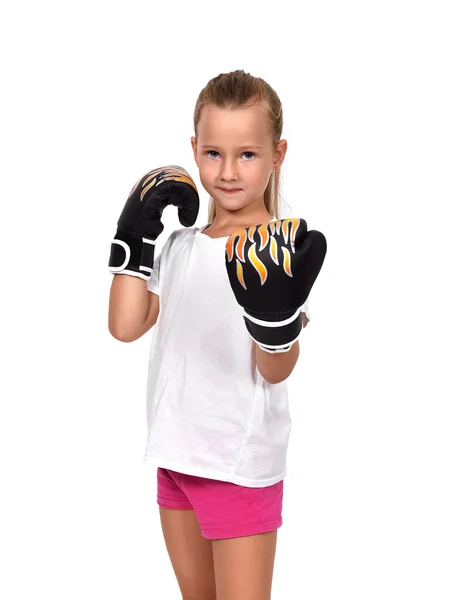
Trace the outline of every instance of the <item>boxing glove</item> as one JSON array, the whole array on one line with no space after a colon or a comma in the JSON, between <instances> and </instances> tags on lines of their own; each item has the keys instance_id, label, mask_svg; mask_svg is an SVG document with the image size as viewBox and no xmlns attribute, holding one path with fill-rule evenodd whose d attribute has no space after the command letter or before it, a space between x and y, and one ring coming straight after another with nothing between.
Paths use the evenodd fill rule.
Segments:
<instances>
[{"instance_id":1,"label":"boxing glove","mask_svg":"<svg viewBox=\"0 0 466 600\"><path fill-rule=\"evenodd\" d=\"M194 225L199 211L199 197L197 188L189 175L182 167L171 165L149 171L134 184L118 221L117 230L111 245L109 261L109 271L115 274L128 274L148 280L153 270L155 241L162 232L164 227L161 221L163 211L170 203L178 208L178 215L180 223L186 227Z\"/></svg>"},{"instance_id":2,"label":"boxing glove","mask_svg":"<svg viewBox=\"0 0 466 600\"><path fill-rule=\"evenodd\" d=\"M326 238L322 233L316 230L307 231L306 221L298 218L289 218L275 221L237 231L230 236L225 246L225 261L229 280L237 301L244 309L243 315L249 334L263 350L270 353L287 352L298 338L302 329L301 310L321 269L327 249Z\"/></svg>"}]
</instances>

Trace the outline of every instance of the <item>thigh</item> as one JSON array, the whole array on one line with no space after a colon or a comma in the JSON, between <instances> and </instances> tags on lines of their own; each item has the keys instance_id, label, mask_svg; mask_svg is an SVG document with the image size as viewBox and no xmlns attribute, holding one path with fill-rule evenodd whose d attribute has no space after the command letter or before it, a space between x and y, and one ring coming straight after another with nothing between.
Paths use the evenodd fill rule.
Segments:
<instances>
[{"instance_id":1,"label":"thigh","mask_svg":"<svg viewBox=\"0 0 466 600\"><path fill-rule=\"evenodd\" d=\"M168 553L184 600L215 600L216 596L212 546L212 542L202 536L199 524L194 511L189 509L181 510L159 507L162 529Z\"/></svg>"},{"instance_id":2,"label":"thigh","mask_svg":"<svg viewBox=\"0 0 466 600\"><path fill-rule=\"evenodd\" d=\"M167 550L184 600L215 600L215 580L212 549L211 541L203 538L197 517L189 501L182 490L178 486L180 475L174 472L163 469L158 469L158 499L162 529Z\"/></svg>"},{"instance_id":3,"label":"thigh","mask_svg":"<svg viewBox=\"0 0 466 600\"><path fill-rule=\"evenodd\" d=\"M216 600L271 600L272 581L277 539L277 530L256 535L234 538L213 540L212 544L216 584Z\"/></svg>"}]
</instances>

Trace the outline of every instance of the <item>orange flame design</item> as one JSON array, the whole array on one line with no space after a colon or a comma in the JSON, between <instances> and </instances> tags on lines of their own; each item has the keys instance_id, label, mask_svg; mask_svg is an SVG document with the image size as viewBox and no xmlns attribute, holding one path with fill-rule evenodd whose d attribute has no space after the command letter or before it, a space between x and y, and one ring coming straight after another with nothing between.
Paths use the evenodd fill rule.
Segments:
<instances>
[{"instance_id":1,"label":"orange flame design","mask_svg":"<svg viewBox=\"0 0 466 600\"><path fill-rule=\"evenodd\" d=\"M239 238L239 241L236 247L236 254L239 259L243 262L245 261L244 254L244 250L246 242L247 236L247 231L244 229L238 231L231 235L227 242L226 249L227 254L229 262L233 259L234 249L234 245L236 238Z\"/></svg>"},{"instance_id":2,"label":"orange flame design","mask_svg":"<svg viewBox=\"0 0 466 600\"><path fill-rule=\"evenodd\" d=\"M256 244L254 243L249 249L248 253L248 257L251 263L259 274L261 281L261 285L263 285L267 278L267 270L264 264L260 260L257 255L255 250Z\"/></svg>"},{"instance_id":3,"label":"orange flame design","mask_svg":"<svg viewBox=\"0 0 466 600\"><path fill-rule=\"evenodd\" d=\"M153 170L139 179L133 187L130 193L130 196L138 186L143 178L145 177L145 179L141 193L140 200L142 201L147 192L155 185L158 185L165 181L172 180L186 183L192 186L196 192L198 191L194 182L187 172L182 168L175 165L170 165L165 167L161 167ZM162 175L161 178L157 176Z\"/></svg>"},{"instance_id":4,"label":"orange flame design","mask_svg":"<svg viewBox=\"0 0 466 600\"><path fill-rule=\"evenodd\" d=\"M237 259L236 263L237 269L237 277L241 285L242 285L244 289L247 289L246 286L244 279L243 267L240 261Z\"/></svg>"},{"instance_id":5,"label":"orange flame design","mask_svg":"<svg viewBox=\"0 0 466 600\"><path fill-rule=\"evenodd\" d=\"M266 223L264 224L263 224L258 228L258 232L260 236L261 244L259 250L262 251L267 244L270 238L268 224Z\"/></svg>"},{"instance_id":6,"label":"orange flame design","mask_svg":"<svg viewBox=\"0 0 466 600\"><path fill-rule=\"evenodd\" d=\"M130 193L129 195L130 197L138 186L143 177L140 177L137 181L132 188Z\"/></svg>"},{"instance_id":7,"label":"orange flame design","mask_svg":"<svg viewBox=\"0 0 466 600\"><path fill-rule=\"evenodd\" d=\"M141 192L140 199L142 201L147 192L155 185L157 181L154 174L152 181L151 180L150 182L151 177L147 178L143 185L143 188Z\"/></svg>"},{"instance_id":8,"label":"orange flame design","mask_svg":"<svg viewBox=\"0 0 466 600\"><path fill-rule=\"evenodd\" d=\"M256 228L256 226L252 226L247 229L248 235L248 239L252 242L254 242L254 236L253 238Z\"/></svg>"},{"instance_id":9,"label":"orange flame design","mask_svg":"<svg viewBox=\"0 0 466 600\"><path fill-rule=\"evenodd\" d=\"M282 247L282 249L284 256L283 264L283 268L286 274L292 277L291 266L291 255L287 247Z\"/></svg>"},{"instance_id":10,"label":"orange flame design","mask_svg":"<svg viewBox=\"0 0 466 600\"><path fill-rule=\"evenodd\" d=\"M278 245L275 234L279 234L281 229L285 242L290 241L292 252L295 252L295 244L296 234L301 220L293 217L282 221L276 220L258 226L252 226L246 229L240 230L231 235L228 240L226 246L226 254L230 263L236 253L238 259L236 262L236 271L238 280L245 290L247 289L244 278L244 274L243 267L241 263L245 263L245 245L247 240L253 242L248 251L248 259L259 275L263 286L268 276L268 272L267 268L259 258L256 251L256 243L254 239L256 228L260 238L260 243L259 252L269 246L270 257L276 265L279 265L278 252ZM284 271L288 276L293 277L291 265L291 253L287 246L281 246L283 254L283 263L282 267ZM235 245L237 238L239 242Z\"/></svg>"},{"instance_id":11,"label":"orange flame design","mask_svg":"<svg viewBox=\"0 0 466 600\"><path fill-rule=\"evenodd\" d=\"M271 237L270 244L270 255L275 264L279 265L278 256L278 245L276 240L275 237Z\"/></svg>"},{"instance_id":12,"label":"orange flame design","mask_svg":"<svg viewBox=\"0 0 466 600\"><path fill-rule=\"evenodd\" d=\"M194 182L185 169L175 165L168 166L159 168L154 171L155 175L164 174L159 183L163 182L161 181L172 180L181 181L187 183L193 187L197 192L197 189Z\"/></svg>"},{"instance_id":13,"label":"orange flame design","mask_svg":"<svg viewBox=\"0 0 466 600\"><path fill-rule=\"evenodd\" d=\"M275 221L272 221L268 224L270 228L272 235L276 234L275 233L279 234L280 233L280 229L281 221L277 220L273 220Z\"/></svg>"},{"instance_id":14,"label":"orange flame design","mask_svg":"<svg viewBox=\"0 0 466 600\"><path fill-rule=\"evenodd\" d=\"M292 251L295 252L295 239L297 230L299 226L300 219L294 218L284 219L282 226L282 230L285 241L285 243L288 243L288 236L290 236L290 242L292 247Z\"/></svg>"}]
</instances>

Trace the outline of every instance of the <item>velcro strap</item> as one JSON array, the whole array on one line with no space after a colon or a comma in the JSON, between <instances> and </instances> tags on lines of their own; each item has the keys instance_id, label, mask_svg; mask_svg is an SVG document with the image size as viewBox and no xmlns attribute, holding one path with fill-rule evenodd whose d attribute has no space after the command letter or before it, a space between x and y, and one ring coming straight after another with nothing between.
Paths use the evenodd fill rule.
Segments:
<instances>
[{"instance_id":1,"label":"velcro strap","mask_svg":"<svg viewBox=\"0 0 466 600\"><path fill-rule=\"evenodd\" d=\"M109 260L109 269L112 273L136 275L144 279L148 280L153 270L153 266L155 249L155 241L147 238L142 238L118 231L112 241Z\"/></svg>"},{"instance_id":2,"label":"velcro strap","mask_svg":"<svg viewBox=\"0 0 466 600\"><path fill-rule=\"evenodd\" d=\"M245 313L244 318L247 328L252 338L266 351L271 353L288 351L293 343L298 339L302 329L302 321L299 308L292 317L282 321L268 321L252 317Z\"/></svg>"}]
</instances>

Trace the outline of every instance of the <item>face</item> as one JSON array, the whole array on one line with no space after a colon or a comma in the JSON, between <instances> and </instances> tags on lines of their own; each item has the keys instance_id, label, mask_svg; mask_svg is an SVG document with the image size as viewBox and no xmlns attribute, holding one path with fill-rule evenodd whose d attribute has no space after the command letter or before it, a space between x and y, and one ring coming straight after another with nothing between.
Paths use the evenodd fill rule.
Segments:
<instances>
[{"instance_id":1,"label":"face","mask_svg":"<svg viewBox=\"0 0 466 600\"><path fill-rule=\"evenodd\" d=\"M266 108L262 104L251 107L231 110L208 106L203 108L198 125L197 138L191 138L195 161L198 167L202 185L215 201L217 206L230 211L240 210L252 205L263 203L263 195L272 172L277 170L283 161L286 152L287 142L282 139L274 149L269 125L266 116Z\"/></svg>"}]
</instances>

